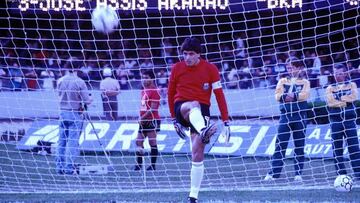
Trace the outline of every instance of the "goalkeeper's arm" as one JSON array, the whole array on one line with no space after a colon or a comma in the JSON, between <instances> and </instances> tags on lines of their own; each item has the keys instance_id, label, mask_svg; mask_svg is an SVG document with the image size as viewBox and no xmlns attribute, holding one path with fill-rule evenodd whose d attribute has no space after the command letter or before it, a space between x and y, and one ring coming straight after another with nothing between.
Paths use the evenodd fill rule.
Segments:
<instances>
[{"instance_id":1,"label":"goalkeeper's arm","mask_svg":"<svg viewBox=\"0 0 360 203\"><path fill-rule=\"evenodd\" d=\"M223 92L220 81L213 83L214 95L215 93L216 98L219 108L221 115L221 117L224 123L224 128L222 132L221 131L221 135L225 138L226 142L229 142L230 138L230 131L229 118L227 104L224 93Z\"/></svg>"},{"instance_id":2,"label":"goalkeeper's arm","mask_svg":"<svg viewBox=\"0 0 360 203\"><path fill-rule=\"evenodd\" d=\"M222 117L223 122L228 122L229 120L227 104L223 91L220 85L220 88L214 88L214 94L215 94L219 109L221 114L221 119ZM219 81L218 81L219 83L221 82Z\"/></svg>"},{"instance_id":3,"label":"goalkeeper's arm","mask_svg":"<svg viewBox=\"0 0 360 203\"><path fill-rule=\"evenodd\" d=\"M173 67L171 71L171 74L169 79L168 94L168 101L169 109L172 119L174 127L176 131L180 138L184 139L186 138L186 134L184 130L187 129L178 122L177 121L175 117L175 106L174 102L176 91L176 83L174 70L175 68Z\"/></svg>"},{"instance_id":4,"label":"goalkeeper's arm","mask_svg":"<svg viewBox=\"0 0 360 203\"><path fill-rule=\"evenodd\" d=\"M176 91L176 85L174 75L175 75L174 70L174 68L172 68L171 74L169 79L168 92L168 104L170 113L172 118L175 118L175 111L174 106L175 106L174 102Z\"/></svg>"}]
</instances>

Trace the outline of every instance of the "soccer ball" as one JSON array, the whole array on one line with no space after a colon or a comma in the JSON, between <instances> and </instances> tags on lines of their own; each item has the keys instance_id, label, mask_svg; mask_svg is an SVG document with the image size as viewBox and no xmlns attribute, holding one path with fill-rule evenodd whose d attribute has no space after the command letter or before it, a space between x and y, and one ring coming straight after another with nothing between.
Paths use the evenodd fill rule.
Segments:
<instances>
[{"instance_id":1,"label":"soccer ball","mask_svg":"<svg viewBox=\"0 0 360 203\"><path fill-rule=\"evenodd\" d=\"M345 175L338 175L334 182L334 186L336 190L336 191L341 192L350 192L352 190L353 182L351 178L349 176Z\"/></svg>"},{"instance_id":2,"label":"soccer ball","mask_svg":"<svg viewBox=\"0 0 360 203\"><path fill-rule=\"evenodd\" d=\"M91 17L92 24L96 31L106 34L112 33L117 26L118 28L119 23L119 19L117 14L113 7L108 6L100 6L96 7L94 11L92 13L92 19Z\"/></svg>"}]
</instances>

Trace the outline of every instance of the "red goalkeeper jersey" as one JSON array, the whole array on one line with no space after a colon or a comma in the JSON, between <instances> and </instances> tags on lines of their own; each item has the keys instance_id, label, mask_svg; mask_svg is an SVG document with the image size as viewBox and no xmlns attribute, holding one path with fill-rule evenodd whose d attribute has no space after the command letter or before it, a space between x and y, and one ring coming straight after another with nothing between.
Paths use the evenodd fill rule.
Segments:
<instances>
[{"instance_id":1,"label":"red goalkeeper jersey","mask_svg":"<svg viewBox=\"0 0 360 203\"><path fill-rule=\"evenodd\" d=\"M168 102L171 115L174 119L175 116L174 107L175 102L182 101L197 101L203 104L210 105L210 101L212 90L214 91L221 114L222 120L228 120L228 113L226 101L223 93L218 70L216 66L200 58L200 62L196 65L192 67L187 66L184 61L179 62L175 64L172 68L171 75L169 80L168 95Z\"/></svg>"}]
</instances>

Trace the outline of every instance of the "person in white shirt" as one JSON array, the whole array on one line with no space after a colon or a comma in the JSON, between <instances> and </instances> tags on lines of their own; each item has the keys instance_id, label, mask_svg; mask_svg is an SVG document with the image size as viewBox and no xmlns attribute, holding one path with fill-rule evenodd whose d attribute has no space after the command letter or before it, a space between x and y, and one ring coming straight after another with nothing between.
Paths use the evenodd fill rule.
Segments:
<instances>
[{"instance_id":1,"label":"person in white shirt","mask_svg":"<svg viewBox=\"0 0 360 203\"><path fill-rule=\"evenodd\" d=\"M245 37L243 33L239 34L236 38L236 54L238 57L245 58L246 55L244 39Z\"/></svg>"},{"instance_id":2,"label":"person in white shirt","mask_svg":"<svg viewBox=\"0 0 360 203\"><path fill-rule=\"evenodd\" d=\"M107 120L117 120L118 114L118 105L117 96L120 92L120 87L119 83L116 79L112 78L112 70L109 68L104 68L103 72L103 76L105 77L100 83L100 89L102 92L101 97L102 95L103 107L104 113Z\"/></svg>"},{"instance_id":3,"label":"person in white shirt","mask_svg":"<svg viewBox=\"0 0 360 203\"><path fill-rule=\"evenodd\" d=\"M313 60L314 58L312 70L312 74L316 75L320 75L321 73L321 66L322 66L320 58L314 53L312 55Z\"/></svg>"}]
</instances>

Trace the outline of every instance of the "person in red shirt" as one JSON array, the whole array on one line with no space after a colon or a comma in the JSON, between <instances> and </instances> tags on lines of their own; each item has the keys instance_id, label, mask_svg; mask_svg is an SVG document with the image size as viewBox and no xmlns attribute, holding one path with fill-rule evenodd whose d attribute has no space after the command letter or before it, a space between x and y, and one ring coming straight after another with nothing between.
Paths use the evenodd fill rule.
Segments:
<instances>
[{"instance_id":1,"label":"person in red shirt","mask_svg":"<svg viewBox=\"0 0 360 203\"><path fill-rule=\"evenodd\" d=\"M136 159L137 163L134 168L135 171L142 169L144 150L144 140L147 136L150 144L151 150L150 154L151 156L151 165L146 170L156 170L156 162L158 154L157 142L156 141L157 132L160 131L160 117L158 111L160 104L160 96L158 88L154 85L155 74L151 71L145 71L142 75L143 89L141 92L141 101L139 123L139 129L136 141L137 150L136 151Z\"/></svg>"},{"instance_id":2,"label":"person in red shirt","mask_svg":"<svg viewBox=\"0 0 360 203\"><path fill-rule=\"evenodd\" d=\"M169 81L168 92L168 103L170 112L174 122L175 129L181 138L185 138L186 134L181 130L184 127L190 128L192 144L192 157L191 180L191 186L190 193L188 198L189 202L197 202L198 195L204 172L204 167L203 163L204 157L204 147L209 143L211 136L217 131L215 123L210 123L210 100L212 92L214 92L226 131L225 136L228 138L230 134L228 121L229 119L227 105L220 80L219 72L216 66L204 60L200 57L201 49L201 42L196 38L192 37L186 39L183 43L181 49L184 60L173 65Z\"/></svg>"}]
</instances>

